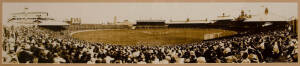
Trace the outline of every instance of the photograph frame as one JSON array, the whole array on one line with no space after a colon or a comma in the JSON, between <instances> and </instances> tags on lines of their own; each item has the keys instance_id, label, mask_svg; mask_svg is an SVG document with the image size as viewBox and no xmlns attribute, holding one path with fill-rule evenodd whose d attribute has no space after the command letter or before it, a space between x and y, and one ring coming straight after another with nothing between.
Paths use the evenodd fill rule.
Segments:
<instances>
[{"instance_id":1,"label":"photograph frame","mask_svg":"<svg viewBox=\"0 0 300 66\"><path fill-rule=\"evenodd\" d=\"M165 3L174 2L178 3L185 2L190 2L211 3L227 3L232 2L234 3L247 2L245 3L249 2L253 3L254 2L267 2L282 3L280 2L287 3L297 3L298 7L298 15L299 17L299 1L295 0L271 0L273 1L267 0L242 0L244 1L236 0L229 0L231 1L223 0L200 0L202 1L194 0L160 0L162 1L154 0L3 0L1 3L2 7L0 13L1 11L1 16L0 20L3 21L3 3L16 3L20 2L22 3L26 2L26 3L30 2L39 3L70 3L68 2L75 3L87 3L91 2L108 3L124 3L122 2L131 3L143 3L160 2ZM192 65L190 66L197 65L208 65L213 66L218 65L222 65L226 66L226 65L230 66L235 65L243 65L247 66L254 65L270 65L274 66L278 65L289 65L294 66L299 65L299 61L296 63L252 63L248 64L236 63L212 63L194 64L184 64L187 65ZM51 66L52 64L45 63L39 64L4 64L1 62L0 61L1 65L10 66L17 66L21 65L24 66L29 65L27 66L36 65L42 65ZM54 64L60 66L60 65L64 66L73 65L77 66L78 65L86 65L86 64L76 63L73 63L69 64ZM114 66L115 65L120 65L118 64L92 64L93 65L110 65ZM120 64L122 65L129 65L127 66L136 65L142 65L140 64ZM145 65L166 65L164 64L142 64ZM299 28L297 25L297 31L298 39L299 37ZM170 66L177 65L182 65L180 64L167 64L167 66L170 65ZM3 25L1 25L1 29L3 32ZM1 42L1 46L3 49L2 44L3 42ZM3 38L1 38L1 41L3 41ZM2 56L1 54L1 58L2 60ZM298 54L298 58L299 60L299 56ZM0 23L3 24L3 22ZM1 34L3 34L2 31ZM3 35L0 36L3 37ZM298 50L297 50L298 52L300 51ZM92 65L90 64L88 64L88 65ZM299 23L296 24L298 25ZM300 18L296 18L298 19ZM299 39L297 40L299 41ZM2 54L2 51L1 52Z\"/></svg>"}]
</instances>

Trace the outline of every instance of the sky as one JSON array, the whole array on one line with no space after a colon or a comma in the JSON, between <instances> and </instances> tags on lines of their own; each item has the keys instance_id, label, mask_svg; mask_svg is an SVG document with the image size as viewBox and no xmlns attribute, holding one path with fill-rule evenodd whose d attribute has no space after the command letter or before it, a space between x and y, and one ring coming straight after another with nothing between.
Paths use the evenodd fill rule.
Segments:
<instances>
[{"instance_id":1,"label":"sky","mask_svg":"<svg viewBox=\"0 0 300 66\"><path fill-rule=\"evenodd\" d=\"M241 10L245 10L246 13L254 15L263 14L266 6L269 10L269 12L280 16L288 18L292 16L297 17L298 14L297 3L290 3L284 2L286 3L262 2L257 2L245 3L241 2L229 3L228 2L224 3L203 2L195 3L190 2L180 3L129 3L123 2L125 3L3 3L3 25L9 18L13 17L10 15L13 13L23 12L25 8L29 8L29 11L37 11L48 12L50 17L60 21L68 19L71 17L77 17L82 19L82 23L89 24L99 24L105 22L112 22L114 18L112 17L116 16L118 21L128 20L131 21L151 19L176 20L186 20L188 17L192 20L207 19L205 18L212 19L223 14L224 13L227 15L234 16L238 16Z\"/></svg>"}]
</instances>

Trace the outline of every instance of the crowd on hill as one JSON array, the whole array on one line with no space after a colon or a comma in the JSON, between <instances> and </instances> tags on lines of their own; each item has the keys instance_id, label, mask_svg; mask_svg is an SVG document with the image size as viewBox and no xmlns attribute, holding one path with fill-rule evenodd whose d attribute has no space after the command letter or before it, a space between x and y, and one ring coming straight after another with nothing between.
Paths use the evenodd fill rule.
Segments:
<instances>
[{"instance_id":1,"label":"crowd on hill","mask_svg":"<svg viewBox=\"0 0 300 66\"><path fill-rule=\"evenodd\" d=\"M155 64L161 64L176 63L180 64L185 63L261 63L284 62L298 62L298 47L297 34L289 31L285 29L268 31L256 33L247 34L243 34L243 36L236 36L228 38L213 40L204 41L190 44L183 45L161 46L145 46L141 45L135 46L128 46L108 44L100 43L96 43L79 40L69 37L62 37L59 32L56 32L48 30L44 30L37 27L25 26L14 26L9 27L4 27L3 37L2 54L2 59L3 63L86 63L90 64L99 63L112 63L123 64L129 63L144 64L148 63Z\"/></svg>"}]
</instances>

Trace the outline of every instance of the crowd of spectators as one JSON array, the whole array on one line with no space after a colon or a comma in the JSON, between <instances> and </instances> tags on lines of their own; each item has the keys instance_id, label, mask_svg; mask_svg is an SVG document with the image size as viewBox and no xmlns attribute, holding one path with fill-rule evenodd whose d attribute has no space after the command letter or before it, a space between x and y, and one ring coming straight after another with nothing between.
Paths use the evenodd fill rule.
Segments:
<instances>
[{"instance_id":1,"label":"crowd of spectators","mask_svg":"<svg viewBox=\"0 0 300 66\"><path fill-rule=\"evenodd\" d=\"M275 30L248 34L244 34L241 36L235 36L228 38L198 42L190 44L182 45L158 46L146 46L140 45L134 46L130 46L107 44L97 42L97 43L80 40L75 39L70 37L62 37L59 32L52 31L30 26L12 26L8 27L4 27L3 38L2 55L2 59L3 63L69 63L86 63L90 64L101 63L108 63L125 64L129 63L140 64L144 64L148 63L153 64L163 64L174 63L178 64L187 63L257 63L290 62L298 62L298 47L297 34L289 31L285 29Z\"/></svg>"}]
</instances>

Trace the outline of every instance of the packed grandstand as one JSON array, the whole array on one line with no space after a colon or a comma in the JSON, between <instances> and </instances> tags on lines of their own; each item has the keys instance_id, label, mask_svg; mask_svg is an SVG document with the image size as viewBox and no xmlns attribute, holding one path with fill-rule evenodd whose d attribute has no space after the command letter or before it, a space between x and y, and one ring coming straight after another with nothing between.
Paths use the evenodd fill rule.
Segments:
<instances>
[{"instance_id":1,"label":"packed grandstand","mask_svg":"<svg viewBox=\"0 0 300 66\"><path fill-rule=\"evenodd\" d=\"M280 28L272 30L264 30L257 32L244 32L234 36L224 38L209 40L187 44L181 45L159 46L148 46L142 45L132 46L109 44L98 42L90 42L73 38L69 36L67 31L54 31L33 26L11 26L9 27L3 27L3 40L2 61L7 64L14 63L86 63L90 64L101 63L126 64L166 64L173 63L177 64L190 63L259 63L294 62L298 62L298 54L297 49L298 44L297 33L292 32L285 28Z\"/></svg>"}]
</instances>

